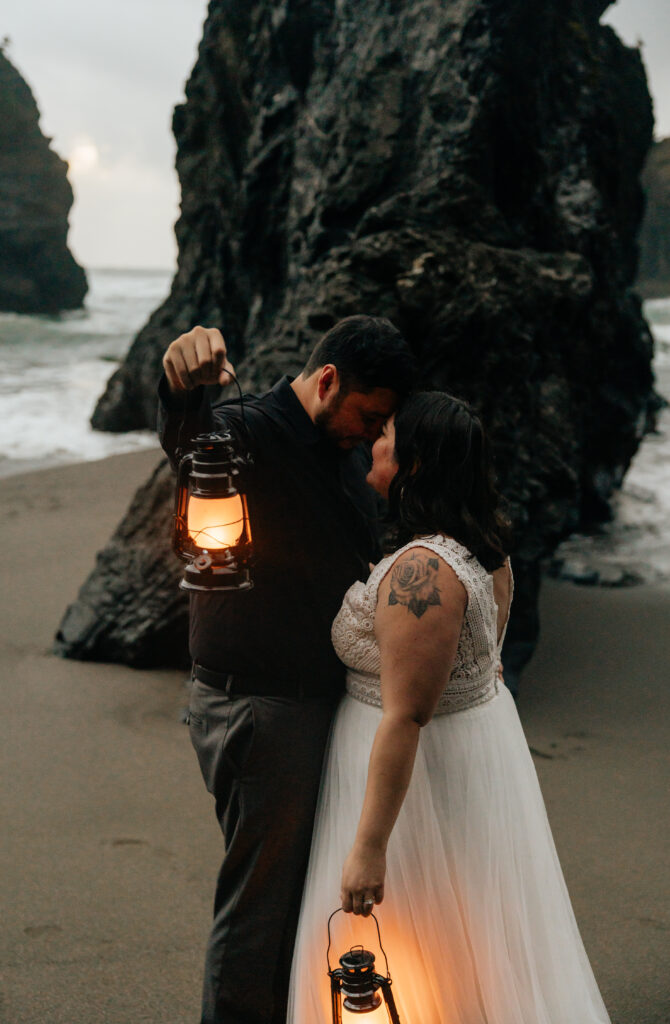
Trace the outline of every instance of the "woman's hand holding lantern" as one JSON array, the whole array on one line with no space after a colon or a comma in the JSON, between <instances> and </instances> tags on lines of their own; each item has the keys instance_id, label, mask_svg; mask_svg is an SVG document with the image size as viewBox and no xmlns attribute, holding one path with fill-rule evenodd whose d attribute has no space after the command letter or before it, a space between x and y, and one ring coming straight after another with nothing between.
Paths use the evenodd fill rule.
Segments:
<instances>
[{"instance_id":1,"label":"woman's hand holding lantern","mask_svg":"<svg viewBox=\"0 0 670 1024\"><path fill-rule=\"evenodd\" d=\"M367 847L361 844L355 843L344 864L341 882L341 903L343 911L367 917L371 914L375 904L380 904L384 897L384 882L386 871L386 857L384 849Z\"/></svg>"}]
</instances>

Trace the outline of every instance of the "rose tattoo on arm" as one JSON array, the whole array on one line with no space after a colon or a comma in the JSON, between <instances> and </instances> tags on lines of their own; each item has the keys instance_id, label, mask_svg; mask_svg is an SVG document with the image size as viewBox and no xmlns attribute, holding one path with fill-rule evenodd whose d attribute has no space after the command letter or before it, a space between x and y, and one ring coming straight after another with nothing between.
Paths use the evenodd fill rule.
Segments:
<instances>
[{"instance_id":1,"label":"rose tattoo on arm","mask_svg":"<svg viewBox=\"0 0 670 1024\"><path fill-rule=\"evenodd\" d=\"M418 619L425 613L429 606L441 604L440 593L435 581L439 567L439 560L420 552L413 552L402 558L392 569L388 605L400 604L407 607Z\"/></svg>"}]
</instances>

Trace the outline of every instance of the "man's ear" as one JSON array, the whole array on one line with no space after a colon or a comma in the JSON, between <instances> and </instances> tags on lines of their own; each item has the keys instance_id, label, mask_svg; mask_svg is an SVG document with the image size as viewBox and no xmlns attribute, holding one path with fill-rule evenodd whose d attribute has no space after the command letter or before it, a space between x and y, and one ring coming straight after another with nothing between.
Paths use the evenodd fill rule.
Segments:
<instances>
[{"instance_id":1,"label":"man's ear","mask_svg":"<svg viewBox=\"0 0 670 1024\"><path fill-rule=\"evenodd\" d=\"M318 380L317 391L319 399L323 401L329 395L337 392L339 385L339 377L337 369L333 364L326 364L321 368Z\"/></svg>"}]
</instances>

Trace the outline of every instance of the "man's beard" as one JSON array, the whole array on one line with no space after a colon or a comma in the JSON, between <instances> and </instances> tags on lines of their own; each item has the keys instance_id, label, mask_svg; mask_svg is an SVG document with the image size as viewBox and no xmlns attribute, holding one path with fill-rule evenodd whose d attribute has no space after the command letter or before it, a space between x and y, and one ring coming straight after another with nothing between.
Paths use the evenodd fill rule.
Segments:
<instances>
[{"instance_id":1,"label":"man's beard","mask_svg":"<svg viewBox=\"0 0 670 1024\"><path fill-rule=\"evenodd\" d=\"M352 439L348 438L337 431L337 429L333 422L341 406L344 396L338 394L334 399L330 407L322 410L315 415L314 424L324 437L334 445L340 447L342 443Z\"/></svg>"}]
</instances>

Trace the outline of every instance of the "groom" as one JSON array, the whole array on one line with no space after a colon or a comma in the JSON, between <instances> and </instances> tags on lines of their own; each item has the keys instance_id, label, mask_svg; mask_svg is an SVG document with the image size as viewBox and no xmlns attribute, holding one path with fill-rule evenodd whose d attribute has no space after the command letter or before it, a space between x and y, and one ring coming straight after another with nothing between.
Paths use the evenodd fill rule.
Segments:
<instances>
[{"instance_id":1,"label":"groom","mask_svg":"<svg viewBox=\"0 0 670 1024\"><path fill-rule=\"evenodd\" d=\"M324 750L334 708L343 686L344 671L330 644L330 628L346 590L355 580L367 578L369 562L380 557L375 498L365 482L370 456L364 445L378 438L384 422L410 390L414 373L414 358L398 330L386 319L353 315L335 325L318 343L297 379L285 377L264 395L244 399L248 434L242 430L239 402L232 400L211 407L203 385L230 383L225 342L219 330L196 327L173 342L165 353L160 387L159 427L161 443L175 466L178 446L200 433L228 429L239 444L250 450L255 463L248 497L255 555L254 588L242 593L191 593L190 650L194 664L189 714L190 732L205 782L213 796L226 847L215 894L214 921L206 956L201 1024L285 1024L289 975Z\"/></svg>"}]
</instances>

